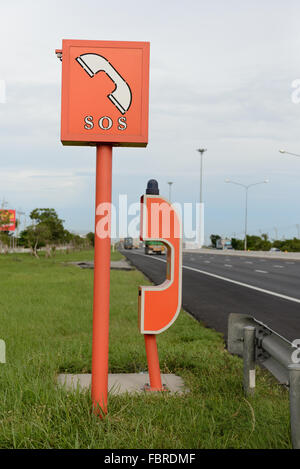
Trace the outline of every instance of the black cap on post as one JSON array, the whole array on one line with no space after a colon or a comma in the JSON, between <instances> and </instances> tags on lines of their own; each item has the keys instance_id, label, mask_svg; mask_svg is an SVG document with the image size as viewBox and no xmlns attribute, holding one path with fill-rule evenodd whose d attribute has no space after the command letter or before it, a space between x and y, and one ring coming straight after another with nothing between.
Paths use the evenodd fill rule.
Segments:
<instances>
[{"instance_id":1,"label":"black cap on post","mask_svg":"<svg viewBox=\"0 0 300 469\"><path fill-rule=\"evenodd\" d=\"M146 194L151 195L159 195L159 193L158 182L154 179L150 179L147 184L146 193Z\"/></svg>"}]
</instances>

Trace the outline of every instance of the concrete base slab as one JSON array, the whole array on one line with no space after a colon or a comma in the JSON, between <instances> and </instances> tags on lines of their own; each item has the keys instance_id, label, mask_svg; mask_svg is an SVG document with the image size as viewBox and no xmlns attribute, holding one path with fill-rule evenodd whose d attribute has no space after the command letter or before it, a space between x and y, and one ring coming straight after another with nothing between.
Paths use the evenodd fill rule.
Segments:
<instances>
[{"instance_id":1,"label":"concrete base slab","mask_svg":"<svg viewBox=\"0 0 300 469\"><path fill-rule=\"evenodd\" d=\"M119 374L108 374L108 390L111 394L134 393L138 393L145 392L144 389L145 384L149 383L149 377L148 373L130 373L128 374L123 373ZM77 390L75 389L84 390L89 389L91 385L91 374L59 374L57 378L58 384L66 387L67 390ZM184 386L182 378L173 374L161 374L162 384L165 385L170 393L175 393L182 394L190 391Z\"/></svg>"},{"instance_id":2,"label":"concrete base slab","mask_svg":"<svg viewBox=\"0 0 300 469\"><path fill-rule=\"evenodd\" d=\"M116 270L134 270L134 267L127 262L128 261L121 259L123 260L115 261L111 261L111 269Z\"/></svg>"},{"instance_id":3,"label":"concrete base slab","mask_svg":"<svg viewBox=\"0 0 300 469\"><path fill-rule=\"evenodd\" d=\"M124 270L129 271L134 269L135 268L126 261L127 260L122 259L118 261L111 261L110 266L111 270ZM83 269L94 269L94 262L92 261L80 261L78 262L71 262L65 263L66 265L71 264L71 265L75 265Z\"/></svg>"}]
</instances>

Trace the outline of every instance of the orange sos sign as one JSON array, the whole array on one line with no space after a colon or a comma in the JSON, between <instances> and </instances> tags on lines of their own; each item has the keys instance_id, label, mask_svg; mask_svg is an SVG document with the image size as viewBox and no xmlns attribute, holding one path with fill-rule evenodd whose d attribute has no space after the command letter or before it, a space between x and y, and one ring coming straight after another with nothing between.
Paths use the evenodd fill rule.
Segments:
<instances>
[{"instance_id":1,"label":"orange sos sign","mask_svg":"<svg viewBox=\"0 0 300 469\"><path fill-rule=\"evenodd\" d=\"M16 215L16 214L15 210L7 210L4 209L0 210L0 231L15 231Z\"/></svg>"},{"instance_id":2,"label":"orange sos sign","mask_svg":"<svg viewBox=\"0 0 300 469\"><path fill-rule=\"evenodd\" d=\"M103 143L108 143L115 146L146 146L148 141L149 74L149 62L150 44L146 42L103 41L81 40L63 40L62 50L56 51L57 55L63 57L62 64L62 102L61 125L61 140L64 145L87 145Z\"/></svg>"}]
</instances>

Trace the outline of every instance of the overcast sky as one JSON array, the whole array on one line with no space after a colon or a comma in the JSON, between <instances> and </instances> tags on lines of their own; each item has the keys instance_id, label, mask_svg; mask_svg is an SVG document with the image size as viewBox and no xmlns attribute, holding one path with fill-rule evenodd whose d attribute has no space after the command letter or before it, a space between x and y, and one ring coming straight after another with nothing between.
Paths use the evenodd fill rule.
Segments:
<instances>
[{"instance_id":1,"label":"overcast sky","mask_svg":"<svg viewBox=\"0 0 300 469\"><path fill-rule=\"evenodd\" d=\"M196 202L199 198L199 147L207 148L204 166L205 232L207 239L211 233L242 236L244 217L244 193L242 188L223 182L227 178L247 185L268 178L270 183L253 188L249 194L249 228L251 233L268 232L273 238L277 227L279 237L295 236L300 219L299 209L300 185L300 158L279 154L280 147L300 155L300 105L292 101L293 82L300 77L300 2L296 0L184 0L119 1L85 0L0 0L0 46L1 50L0 77L6 83L6 102L0 104L0 202L4 197L10 208L20 209L28 213L35 207L54 207L70 230L86 232L94 229L94 204L95 148L77 147L63 147L60 141L60 97L61 65L53 51L61 46L62 39L82 39L150 41L150 108L149 143L147 148L115 148L113 163L113 200L117 202L119 194L128 194L129 202L137 202L150 178L158 179L162 195L168 195L168 181L173 181L173 199L179 202Z\"/></svg>"}]
</instances>

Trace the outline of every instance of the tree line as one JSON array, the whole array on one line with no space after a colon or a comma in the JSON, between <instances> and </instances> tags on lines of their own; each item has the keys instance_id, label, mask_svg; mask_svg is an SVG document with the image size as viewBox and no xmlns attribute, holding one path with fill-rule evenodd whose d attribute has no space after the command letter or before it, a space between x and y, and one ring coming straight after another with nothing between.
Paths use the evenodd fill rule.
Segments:
<instances>
[{"instance_id":1,"label":"tree line","mask_svg":"<svg viewBox=\"0 0 300 469\"><path fill-rule=\"evenodd\" d=\"M268 251L272 248L278 249L281 251L296 252L300 252L300 239L295 237L291 239L279 240L275 240L271 241L267 234L262 234L261 236L247 235L247 249L251 251ZM233 249L238 250L244 250L244 239L231 238L231 245ZM210 236L211 242L211 246L216 248L217 239L221 239L221 236L213 234Z\"/></svg>"},{"instance_id":2,"label":"tree line","mask_svg":"<svg viewBox=\"0 0 300 469\"><path fill-rule=\"evenodd\" d=\"M90 247L94 245L94 233L90 232L84 237L82 237L77 234L72 233L64 228L64 220L60 219L54 208L37 208L31 211L30 216L31 223L20 234L17 240L18 245L30 249L32 254L36 257L38 257L38 251L42 248L44 248L46 252L46 257L50 257L54 255L55 251L58 246L68 246L76 248ZM0 241L2 245L7 247L11 244L11 240L14 236L13 232L4 231L0 231ZM0 222L0 227L6 225L7 221L4 214ZM16 224L19 223L17 219Z\"/></svg>"}]
</instances>

